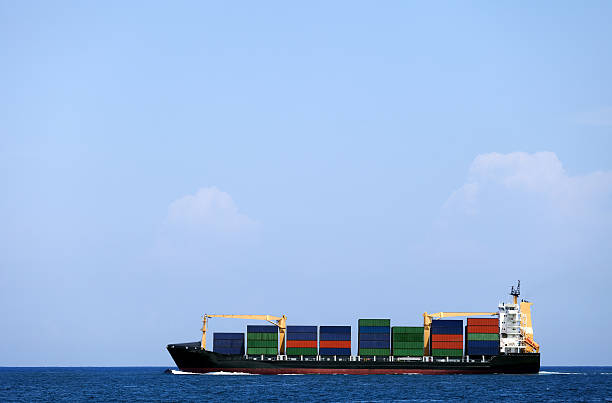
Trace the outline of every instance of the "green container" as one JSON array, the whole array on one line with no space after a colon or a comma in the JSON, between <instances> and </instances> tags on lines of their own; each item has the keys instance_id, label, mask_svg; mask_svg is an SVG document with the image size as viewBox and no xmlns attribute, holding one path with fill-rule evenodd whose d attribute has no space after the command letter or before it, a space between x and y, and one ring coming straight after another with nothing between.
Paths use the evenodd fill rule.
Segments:
<instances>
[{"instance_id":1,"label":"green container","mask_svg":"<svg viewBox=\"0 0 612 403\"><path fill-rule=\"evenodd\" d=\"M395 342L395 340L392 344L393 350L398 349L416 349L420 348L423 349L424 345L423 341L419 341L413 342L415 341L405 342Z\"/></svg>"},{"instance_id":2,"label":"green container","mask_svg":"<svg viewBox=\"0 0 612 403\"><path fill-rule=\"evenodd\" d=\"M265 340L249 340L247 344L249 348L261 347L272 348L278 348L278 341L274 340L269 340L271 341Z\"/></svg>"},{"instance_id":3,"label":"green container","mask_svg":"<svg viewBox=\"0 0 612 403\"><path fill-rule=\"evenodd\" d=\"M254 340L278 340L278 333L247 333L247 341Z\"/></svg>"},{"instance_id":4,"label":"green container","mask_svg":"<svg viewBox=\"0 0 612 403\"><path fill-rule=\"evenodd\" d=\"M461 357L463 354L463 350L461 349L432 349L432 356L437 357Z\"/></svg>"},{"instance_id":5,"label":"green container","mask_svg":"<svg viewBox=\"0 0 612 403\"><path fill-rule=\"evenodd\" d=\"M367 349L369 348L362 348L364 349L359 349L359 355L362 356L389 356L390 354L390 349L383 349L385 348L379 349L373 348Z\"/></svg>"},{"instance_id":6,"label":"green container","mask_svg":"<svg viewBox=\"0 0 612 403\"><path fill-rule=\"evenodd\" d=\"M397 334L393 334L392 338L393 342L419 342L423 343L424 337L425 336L421 333L422 334L410 333L395 333Z\"/></svg>"},{"instance_id":7,"label":"green container","mask_svg":"<svg viewBox=\"0 0 612 403\"><path fill-rule=\"evenodd\" d=\"M390 319L359 319L358 323L359 327L364 326L379 326L390 327Z\"/></svg>"},{"instance_id":8,"label":"green container","mask_svg":"<svg viewBox=\"0 0 612 403\"><path fill-rule=\"evenodd\" d=\"M408 356L412 356L416 357L423 356L423 348L417 349L395 349L394 347L393 351L393 355L397 357Z\"/></svg>"},{"instance_id":9,"label":"green container","mask_svg":"<svg viewBox=\"0 0 612 403\"><path fill-rule=\"evenodd\" d=\"M498 341L499 339L499 334L497 333L467 333L468 341Z\"/></svg>"},{"instance_id":10,"label":"green container","mask_svg":"<svg viewBox=\"0 0 612 403\"><path fill-rule=\"evenodd\" d=\"M303 355L308 356L316 356L317 354L317 348L297 348L293 347L295 348L287 348L286 351L286 355L297 356Z\"/></svg>"},{"instance_id":11,"label":"green container","mask_svg":"<svg viewBox=\"0 0 612 403\"><path fill-rule=\"evenodd\" d=\"M260 347L250 348L251 347L247 348L247 354L250 355L277 355L279 351L275 348L270 348Z\"/></svg>"},{"instance_id":12,"label":"green container","mask_svg":"<svg viewBox=\"0 0 612 403\"><path fill-rule=\"evenodd\" d=\"M424 327L416 327L410 326L412 327L402 326L395 326L392 328L392 332L395 336L395 334L401 334L405 333L414 334L420 334L422 335L424 331Z\"/></svg>"}]
</instances>

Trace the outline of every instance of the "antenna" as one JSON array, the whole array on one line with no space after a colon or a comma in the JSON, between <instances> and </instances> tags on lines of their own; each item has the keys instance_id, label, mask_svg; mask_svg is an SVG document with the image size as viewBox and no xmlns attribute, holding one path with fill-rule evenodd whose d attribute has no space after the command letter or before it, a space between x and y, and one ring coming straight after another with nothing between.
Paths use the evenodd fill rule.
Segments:
<instances>
[{"instance_id":1,"label":"antenna","mask_svg":"<svg viewBox=\"0 0 612 403\"><path fill-rule=\"evenodd\" d=\"M520 296L520 280L518 280L518 284L516 288L513 286L512 285L510 295L512 295L513 296L514 304L518 303L517 302L518 296Z\"/></svg>"}]
</instances>

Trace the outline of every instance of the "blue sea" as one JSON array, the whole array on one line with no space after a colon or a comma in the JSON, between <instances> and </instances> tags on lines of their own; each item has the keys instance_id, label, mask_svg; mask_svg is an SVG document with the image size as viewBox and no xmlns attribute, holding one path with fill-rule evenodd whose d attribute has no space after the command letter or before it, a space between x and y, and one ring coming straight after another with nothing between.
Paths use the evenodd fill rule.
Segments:
<instances>
[{"instance_id":1,"label":"blue sea","mask_svg":"<svg viewBox=\"0 0 612 403\"><path fill-rule=\"evenodd\" d=\"M418 402L447 401L468 401L557 402L574 401L591 402L612 401L612 367L544 367L538 375L290 375L241 375L211 374L201 375L176 372L172 374L163 373L166 368L155 367L135 368L88 368L76 367L66 368L46 367L42 368L0 368L0 402L67 401L279 401L295 402L319 401L342 402L348 401L383 402L399 401Z\"/></svg>"}]
</instances>

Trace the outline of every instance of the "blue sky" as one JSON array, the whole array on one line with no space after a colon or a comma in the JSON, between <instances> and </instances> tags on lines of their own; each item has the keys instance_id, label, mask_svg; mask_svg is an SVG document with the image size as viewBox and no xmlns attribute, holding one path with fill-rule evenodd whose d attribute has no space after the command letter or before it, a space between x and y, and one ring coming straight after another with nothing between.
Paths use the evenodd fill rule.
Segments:
<instances>
[{"instance_id":1,"label":"blue sky","mask_svg":"<svg viewBox=\"0 0 612 403\"><path fill-rule=\"evenodd\" d=\"M536 339L542 346L543 364L612 364L608 295L612 277L612 95L611 6L610 2L567 2L511 3L469 2L426 5L408 2L215 3L211 2L2 2L0 6L0 224L0 312L4 321L0 338L0 365L172 365L165 344L198 339L201 313L249 313L286 314L290 324L355 324L358 317L391 317L395 325L419 325L424 311L494 310L518 278L532 303ZM214 320L213 330L243 331L246 322Z\"/></svg>"}]
</instances>

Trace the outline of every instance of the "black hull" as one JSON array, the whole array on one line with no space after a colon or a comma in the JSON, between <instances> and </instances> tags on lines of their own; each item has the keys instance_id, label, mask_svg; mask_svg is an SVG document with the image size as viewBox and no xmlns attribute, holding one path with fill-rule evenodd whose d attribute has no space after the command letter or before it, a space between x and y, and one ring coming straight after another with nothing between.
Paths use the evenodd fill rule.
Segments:
<instances>
[{"instance_id":1,"label":"black hull","mask_svg":"<svg viewBox=\"0 0 612 403\"><path fill-rule=\"evenodd\" d=\"M411 361L329 361L275 360L257 360L247 359L242 356L232 356L220 354L200 349L199 343L185 343L181 344L168 345L167 348L178 368L183 371L200 373L215 372L234 372L258 374L404 374L408 373L425 374L491 374L495 373L514 374L529 374L538 373L540 368L540 353L498 355L485 362L449 362L437 361L433 362Z\"/></svg>"}]
</instances>

